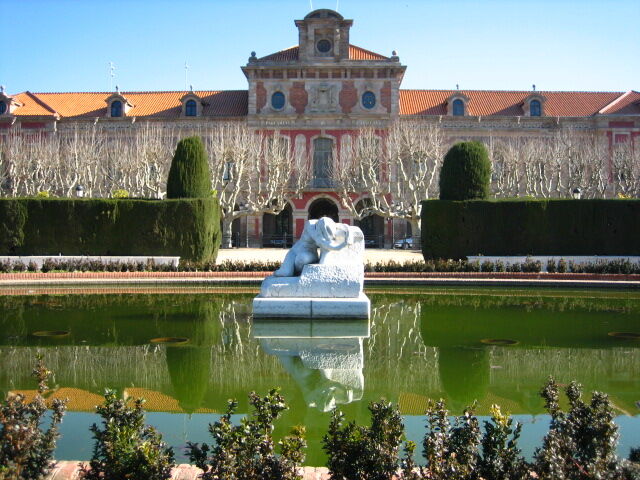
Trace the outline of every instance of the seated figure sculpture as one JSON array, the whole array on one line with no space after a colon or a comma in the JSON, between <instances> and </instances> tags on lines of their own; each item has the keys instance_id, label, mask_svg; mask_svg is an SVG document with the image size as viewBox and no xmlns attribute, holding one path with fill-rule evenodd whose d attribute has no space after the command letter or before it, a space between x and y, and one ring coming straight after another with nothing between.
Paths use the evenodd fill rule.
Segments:
<instances>
[{"instance_id":1,"label":"seated figure sculpture","mask_svg":"<svg viewBox=\"0 0 640 480\"><path fill-rule=\"evenodd\" d=\"M345 224L337 224L327 217L323 217L318 220L307 220L303 232L300 238L288 252L280 268L274 272L274 276L283 277L300 276L305 265L318 263L322 264L326 263L327 254L332 251L338 251L350 244L353 244L354 238L350 234L349 226ZM320 254L317 252L320 247Z\"/></svg>"},{"instance_id":2,"label":"seated figure sculpture","mask_svg":"<svg viewBox=\"0 0 640 480\"><path fill-rule=\"evenodd\" d=\"M364 247L364 237L360 228L335 222L326 216L320 219L307 221L301 237L288 252L280 268L262 282L260 295L254 299L254 316L261 317L321 317L334 316L369 318L369 299L363 294L364 271L363 259ZM341 300L340 312L336 310L336 300Z\"/></svg>"}]
</instances>

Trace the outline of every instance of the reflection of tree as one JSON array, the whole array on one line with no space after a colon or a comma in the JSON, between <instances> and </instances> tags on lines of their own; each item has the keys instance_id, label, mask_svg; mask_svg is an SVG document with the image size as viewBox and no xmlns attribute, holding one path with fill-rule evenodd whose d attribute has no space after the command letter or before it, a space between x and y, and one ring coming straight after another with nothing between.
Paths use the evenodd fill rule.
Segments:
<instances>
[{"instance_id":1,"label":"reflection of tree","mask_svg":"<svg viewBox=\"0 0 640 480\"><path fill-rule=\"evenodd\" d=\"M490 376L490 370L489 353L485 347L471 348L466 347L456 348L439 348L438 367L441 383L448 397L451 410L457 414L475 400L482 401L488 391Z\"/></svg>"},{"instance_id":2,"label":"reflection of tree","mask_svg":"<svg viewBox=\"0 0 640 480\"><path fill-rule=\"evenodd\" d=\"M203 400L209 387L209 379L211 375L211 352L210 347L177 346L166 348L166 361L173 390L173 396L185 412L192 413L202 406Z\"/></svg>"}]
</instances>

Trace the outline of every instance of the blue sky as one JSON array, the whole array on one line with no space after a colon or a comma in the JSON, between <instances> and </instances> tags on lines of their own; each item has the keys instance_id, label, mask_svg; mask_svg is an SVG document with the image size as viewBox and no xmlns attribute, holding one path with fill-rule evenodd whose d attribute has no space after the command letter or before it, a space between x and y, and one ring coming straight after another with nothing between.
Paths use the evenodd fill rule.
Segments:
<instances>
[{"instance_id":1,"label":"blue sky","mask_svg":"<svg viewBox=\"0 0 640 480\"><path fill-rule=\"evenodd\" d=\"M4 20L0 38L5 54L0 64L0 82L10 94L26 90L37 92L60 91L106 91L110 88L108 62L116 64L115 83L123 90L181 90L185 88L185 61L189 62L188 82L200 90L246 89L246 81L239 67L246 63L252 49L260 56L297 44L297 30L293 22L310 12L310 0L184 0L180 1L120 0L0 0ZM347 18L354 19L350 43L387 55L396 48L402 63L408 66L402 88L449 89L459 84L461 89L529 90L534 82L539 90L640 91L640 0L473 1L407 0L312 0L313 8L337 8Z\"/></svg>"}]
</instances>

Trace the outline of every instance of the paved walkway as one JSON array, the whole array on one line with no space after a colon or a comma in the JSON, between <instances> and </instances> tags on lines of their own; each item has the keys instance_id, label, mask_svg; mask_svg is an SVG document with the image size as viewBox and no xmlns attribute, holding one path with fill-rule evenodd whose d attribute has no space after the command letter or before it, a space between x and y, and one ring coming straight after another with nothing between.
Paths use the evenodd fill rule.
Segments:
<instances>
[{"instance_id":1,"label":"paved walkway","mask_svg":"<svg viewBox=\"0 0 640 480\"><path fill-rule=\"evenodd\" d=\"M220 249L217 258L216 263L221 263L226 260L237 261L276 261L281 262L289 249L267 248L235 248L233 249ZM422 251L416 250L384 249L365 249L364 262L372 263L387 262L391 260L400 263L404 263L408 261L423 261Z\"/></svg>"}]
</instances>

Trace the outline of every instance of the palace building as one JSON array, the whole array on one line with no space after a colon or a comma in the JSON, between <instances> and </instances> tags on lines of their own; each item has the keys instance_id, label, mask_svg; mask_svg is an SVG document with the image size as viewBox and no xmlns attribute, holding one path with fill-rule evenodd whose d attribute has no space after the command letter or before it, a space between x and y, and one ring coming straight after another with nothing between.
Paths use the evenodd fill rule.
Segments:
<instances>
[{"instance_id":1,"label":"palace building","mask_svg":"<svg viewBox=\"0 0 640 480\"><path fill-rule=\"evenodd\" d=\"M284 233L300 235L305 219L326 215L351 224L353 219L340 203L329 176L333 152L339 149L344 137L352 135L365 125L383 129L394 119L412 118L439 124L449 136L465 138L538 135L564 127L593 132L609 139L610 144L637 141L640 131L640 91L617 92L489 91L465 90L402 90L401 86L406 67L394 51L388 56L350 44L352 22L331 9L311 11L304 19L294 21L298 31L298 45L260 58L253 52L242 69L247 79L247 89L228 91L120 92L45 93L24 92L12 95L0 92L0 134L11 129L52 132L85 122L98 122L122 129L134 121L163 122L191 125L225 121L246 122L250 127L264 131L275 130L290 137L292 145L309 153L314 167L310 187L279 216L249 217L238 228L254 239L269 238ZM379 238L388 245L395 229L406 228L378 218L364 223L365 233Z\"/></svg>"}]
</instances>

